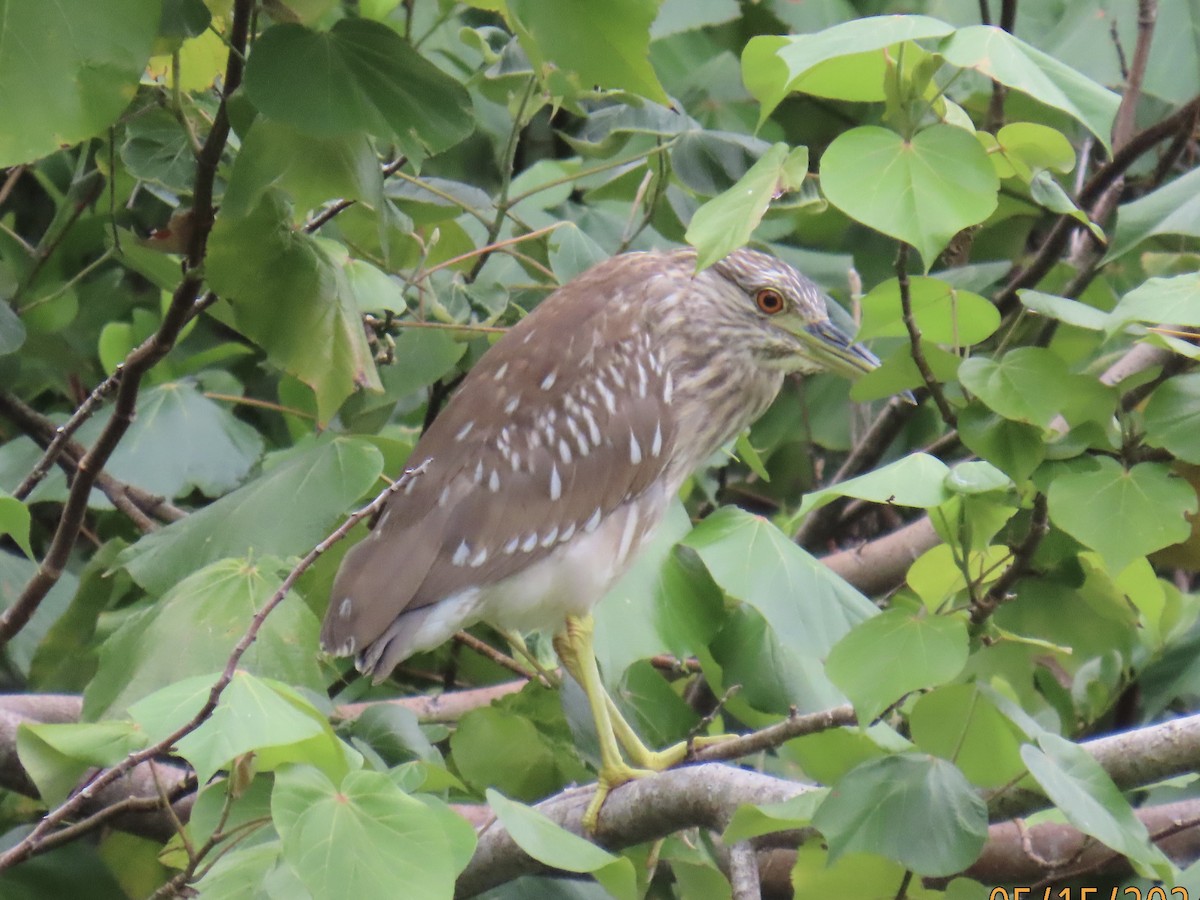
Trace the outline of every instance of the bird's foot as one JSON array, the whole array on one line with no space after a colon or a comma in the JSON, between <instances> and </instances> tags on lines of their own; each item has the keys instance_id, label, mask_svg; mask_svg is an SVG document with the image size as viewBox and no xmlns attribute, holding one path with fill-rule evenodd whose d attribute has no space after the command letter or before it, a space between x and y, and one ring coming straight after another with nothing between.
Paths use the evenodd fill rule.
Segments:
<instances>
[{"instance_id":1,"label":"bird's foot","mask_svg":"<svg viewBox=\"0 0 1200 900\"><path fill-rule=\"evenodd\" d=\"M651 776L657 773L653 770L629 766L622 763L601 768L598 774L596 789L583 815L581 823L585 833L590 835L595 833L601 808L612 790L632 780Z\"/></svg>"},{"instance_id":2,"label":"bird's foot","mask_svg":"<svg viewBox=\"0 0 1200 900\"><path fill-rule=\"evenodd\" d=\"M638 747L626 745L625 749L636 766L656 772L660 772L678 765L686 760L694 750L715 745L733 738L737 735L718 735L714 736L699 736L683 741L659 751L652 751L643 746Z\"/></svg>"}]
</instances>

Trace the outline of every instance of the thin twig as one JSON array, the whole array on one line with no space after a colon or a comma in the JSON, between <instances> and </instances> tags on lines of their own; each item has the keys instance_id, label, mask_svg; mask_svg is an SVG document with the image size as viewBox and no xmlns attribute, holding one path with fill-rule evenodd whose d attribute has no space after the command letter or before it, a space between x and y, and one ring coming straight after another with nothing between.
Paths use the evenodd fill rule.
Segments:
<instances>
[{"instance_id":1,"label":"thin twig","mask_svg":"<svg viewBox=\"0 0 1200 900\"><path fill-rule=\"evenodd\" d=\"M426 460L418 466L408 469L366 506L349 516L346 521L313 548L287 575L277 590L263 605L229 656L222 674L212 686L205 704L188 722L154 745L126 756L120 763L99 772L78 792L43 818L32 832L0 856L0 872L26 859L53 829L79 812L96 793L142 763L168 753L182 738L195 731L211 716L227 686L231 683L242 657L255 640L267 617L285 598L301 575L328 549L343 538L355 525L376 513L393 494L423 472L427 465Z\"/></svg>"},{"instance_id":2,"label":"thin twig","mask_svg":"<svg viewBox=\"0 0 1200 900\"><path fill-rule=\"evenodd\" d=\"M1028 530L1021 543L1012 548L1012 555L1007 567L984 595L970 607L970 617L972 624L977 626L985 622L1000 605L1011 597L1009 592L1019 579L1028 573L1035 553L1048 531L1048 516L1046 496L1039 492L1034 496L1032 513Z\"/></svg>"},{"instance_id":3,"label":"thin twig","mask_svg":"<svg viewBox=\"0 0 1200 900\"><path fill-rule=\"evenodd\" d=\"M473 258L485 259L492 253L501 249L546 235L569 223L557 222L551 225L520 235L500 241L491 240L485 245L441 262L421 272L414 281L423 281L437 271L448 268ZM478 273L473 269L471 279Z\"/></svg>"},{"instance_id":4,"label":"thin twig","mask_svg":"<svg viewBox=\"0 0 1200 900\"><path fill-rule=\"evenodd\" d=\"M521 665L509 655L505 654L483 641L464 631L459 631L453 635L453 639L500 666L527 680L533 679L535 675Z\"/></svg>"},{"instance_id":5,"label":"thin twig","mask_svg":"<svg viewBox=\"0 0 1200 900\"><path fill-rule=\"evenodd\" d=\"M355 204L357 200L351 199L338 199L328 207L304 225L304 233L310 234L314 233L338 215ZM402 156L384 166L382 172L384 179L393 174L406 163L408 157Z\"/></svg>"},{"instance_id":6,"label":"thin twig","mask_svg":"<svg viewBox=\"0 0 1200 900\"><path fill-rule=\"evenodd\" d=\"M725 740L695 750L688 759L697 762L706 762L735 759L775 748L793 738L837 728L857 725L858 721L852 706L845 705L804 715L794 713L783 721L746 735L732 736Z\"/></svg>"},{"instance_id":7,"label":"thin twig","mask_svg":"<svg viewBox=\"0 0 1200 900\"><path fill-rule=\"evenodd\" d=\"M77 183L72 185L63 201L73 205L67 218L49 240L44 247L40 243L36 249L33 264L23 280L12 296L11 301L14 308L20 308L18 301L35 282L41 271L89 206L100 196L105 180L94 171L81 177ZM77 198L71 198L71 190L86 188ZM81 151L86 158L87 152L86 148Z\"/></svg>"},{"instance_id":8,"label":"thin twig","mask_svg":"<svg viewBox=\"0 0 1200 900\"><path fill-rule=\"evenodd\" d=\"M164 521L176 521L187 514L160 497L133 485L125 483L102 471L96 476L95 485L113 504L120 511L129 517L142 532L152 531L157 526L147 517L155 516ZM34 410L10 392L0 390L0 412L40 446L45 447L58 432L52 421ZM73 478L86 451L83 446L73 441L65 441L56 462L69 478Z\"/></svg>"},{"instance_id":9,"label":"thin twig","mask_svg":"<svg viewBox=\"0 0 1200 900\"><path fill-rule=\"evenodd\" d=\"M531 75L525 90L518 104L504 153L501 174L501 185L496 203L496 214L490 225L484 244L486 248L496 242L511 205L509 197L520 133L525 127L524 118L527 107L533 96L537 83L537 76ZM484 252L478 256L467 278L468 281L474 281L490 256L490 252Z\"/></svg>"},{"instance_id":10,"label":"thin twig","mask_svg":"<svg viewBox=\"0 0 1200 900\"><path fill-rule=\"evenodd\" d=\"M921 334L917 326L912 309L911 294L907 265L908 261L908 244L900 242L896 262L896 266L903 320L909 335L911 356L946 425L952 429L957 428L956 417L928 363L921 346Z\"/></svg>"},{"instance_id":11,"label":"thin twig","mask_svg":"<svg viewBox=\"0 0 1200 900\"><path fill-rule=\"evenodd\" d=\"M992 80L992 91L985 126L986 131L994 133L1004 124L1004 108L1007 91L1006 87L999 81ZM1017 7L1016 0L1003 0L999 27L1010 34L1014 33ZM981 22L986 25L990 24L987 0L980 0Z\"/></svg>"},{"instance_id":12,"label":"thin twig","mask_svg":"<svg viewBox=\"0 0 1200 900\"><path fill-rule=\"evenodd\" d=\"M24 164L14 166L9 169L5 178L3 185L0 185L0 204L4 203L20 178L28 167Z\"/></svg>"}]
</instances>

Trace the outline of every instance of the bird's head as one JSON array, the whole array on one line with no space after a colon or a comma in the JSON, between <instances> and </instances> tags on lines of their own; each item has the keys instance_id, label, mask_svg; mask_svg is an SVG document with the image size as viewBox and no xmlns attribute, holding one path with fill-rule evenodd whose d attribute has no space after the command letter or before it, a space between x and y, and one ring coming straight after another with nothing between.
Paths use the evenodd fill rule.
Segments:
<instances>
[{"instance_id":1,"label":"bird's head","mask_svg":"<svg viewBox=\"0 0 1200 900\"><path fill-rule=\"evenodd\" d=\"M856 344L830 320L827 306L828 298L817 285L788 264L770 255L744 248L736 251L696 277L709 281L713 299L723 307L721 314L733 335L766 366L773 369L806 373L828 372L854 378L879 366L879 359L860 344Z\"/></svg>"}]
</instances>

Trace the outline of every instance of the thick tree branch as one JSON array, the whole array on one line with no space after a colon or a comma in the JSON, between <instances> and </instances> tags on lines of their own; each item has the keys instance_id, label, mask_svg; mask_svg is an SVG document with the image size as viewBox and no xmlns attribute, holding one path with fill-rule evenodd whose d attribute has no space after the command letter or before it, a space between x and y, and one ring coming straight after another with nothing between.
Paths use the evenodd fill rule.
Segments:
<instances>
[{"instance_id":1,"label":"thick tree branch","mask_svg":"<svg viewBox=\"0 0 1200 900\"><path fill-rule=\"evenodd\" d=\"M848 549L823 557L821 562L861 592L869 596L876 596L884 593L901 583L909 567L922 553L941 542L927 515L899 529L856 548Z\"/></svg>"},{"instance_id":2,"label":"thick tree branch","mask_svg":"<svg viewBox=\"0 0 1200 900\"><path fill-rule=\"evenodd\" d=\"M720 832L740 805L780 802L813 789L808 786L722 765L704 764L671 770L650 778L635 780L613 791L604 805L594 840L612 851L651 840L694 826ZM1200 719L1198 715L1091 741L1082 745L1124 790L1138 787L1192 770L1200 744ZM475 855L458 882L458 897L469 897L526 874L546 871L545 867L524 854L498 822L492 821L481 830ZM991 827L990 838L1005 844L993 857L986 852L966 874L996 882L1018 882L1033 871L1028 860L1016 863L1021 877L1013 877L999 868L998 859L1011 859L1016 823L1003 823ZM570 789L537 805L537 809L565 829L582 835L581 818L590 796L591 788ZM1047 799L1030 791L994 796L989 804L994 819L1009 818L1047 807ZM1154 834L1162 834L1168 825L1188 825L1195 808L1171 805L1139 812ZM769 835L756 842L756 846L795 846L812 832L794 831ZM1043 862L1038 878L1048 873L1044 862L1066 859L1041 842L1050 833L1036 835ZM1082 839L1073 828L1053 835L1059 837L1071 833ZM1113 854L1104 847L1098 853L1107 859ZM1185 840L1196 842L1196 835L1189 834Z\"/></svg>"}]
</instances>

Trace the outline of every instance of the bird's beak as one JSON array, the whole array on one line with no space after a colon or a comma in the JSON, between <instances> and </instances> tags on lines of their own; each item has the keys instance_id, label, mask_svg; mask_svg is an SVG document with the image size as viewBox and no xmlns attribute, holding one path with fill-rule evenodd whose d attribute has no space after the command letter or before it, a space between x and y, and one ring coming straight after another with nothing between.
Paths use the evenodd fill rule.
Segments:
<instances>
[{"instance_id":1,"label":"bird's beak","mask_svg":"<svg viewBox=\"0 0 1200 900\"><path fill-rule=\"evenodd\" d=\"M812 357L830 372L853 378L877 368L881 361L862 345L855 343L827 318L808 324L798 336L807 345Z\"/></svg>"}]
</instances>

